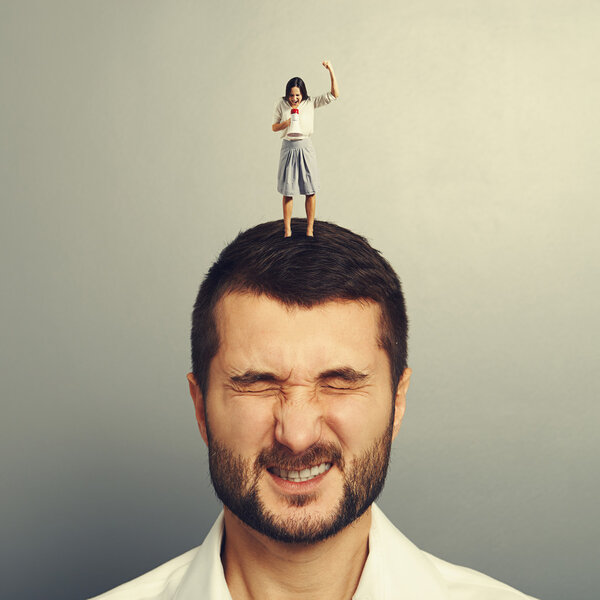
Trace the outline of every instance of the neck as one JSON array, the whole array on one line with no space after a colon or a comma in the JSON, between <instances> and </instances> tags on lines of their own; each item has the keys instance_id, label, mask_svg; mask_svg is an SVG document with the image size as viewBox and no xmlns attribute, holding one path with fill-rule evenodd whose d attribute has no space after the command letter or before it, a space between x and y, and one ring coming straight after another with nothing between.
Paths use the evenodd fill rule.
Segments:
<instances>
[{"instance_id":1,"label":"neck","mask_svg":"<svg viewBox=\"0 0 600 600\"><path fill-rule=\"evenodd\" d=\"M356 589L368 554L368 539L371 522L371 512L370 508L357 520L334 536L318 543L308 545L277 542L251 529L225 507L225 537L221 556L227 584L233 600L260 600L270 599L302 600L306 599L349 600Z\"/></svg>"}]
</instances>

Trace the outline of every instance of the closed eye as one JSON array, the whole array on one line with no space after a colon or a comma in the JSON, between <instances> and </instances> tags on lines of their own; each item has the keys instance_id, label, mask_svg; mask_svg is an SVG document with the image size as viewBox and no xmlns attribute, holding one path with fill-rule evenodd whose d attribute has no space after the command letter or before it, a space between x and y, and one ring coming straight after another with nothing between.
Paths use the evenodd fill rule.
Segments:
<instances>
[{"instance_id":1,"label":"closed eye","mask_svg":"<svg viewBox=\"0 0 600 600\"><path fill-rule=\"evenodd\" d=\"M321 390L325 392L338 393L356 392L364 389L364 385L348 382L337 382L333 383L321 384Z\"/></svg>"},{"instance_id":2,"label":"closed eye","mask_svg":"<svg viewBox=\"0 0 600 600\"><path fill-rule=\"evenodd\" d=\"M243 373L235 374L231 375L229 379L229 386L235 391L241 393L259 393L279 391L279 381L275 374L268 372L250 370Z\"/></svg>"},{"instance_id":3,"label":"closed eye","mask_svg":"<svg viewBox=\"0 0 600 600\"><path fill-rule=\"evenodd\" d=\"M321 373L319 378L322 385L326 388L334 390L357 390L363 388L368 384L370 377L367 373L359 371L351 367L341 367L328 370Z\"/></svg>"},{"instance_id":4,"label":"closed eye","mask_svg":"<svg viewBox=\"0 0 600 600\"><path fill-rule=\"evenodd\" d=\"M356 389L356 387L351 384L347 383L342 383L344 384L329 384L323 385L324 388L331 389Z\"/></svg>"}]
</instances>

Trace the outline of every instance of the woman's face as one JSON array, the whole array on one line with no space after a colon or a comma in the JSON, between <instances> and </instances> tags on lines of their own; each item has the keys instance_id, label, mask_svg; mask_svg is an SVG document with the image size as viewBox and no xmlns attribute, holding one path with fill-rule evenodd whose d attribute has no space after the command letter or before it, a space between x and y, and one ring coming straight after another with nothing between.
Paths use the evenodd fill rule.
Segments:
<instances>
[{"instance_id":1,"label":"woman's face","mask_svg":"<svg viewBox=\"0 0 600 600\"><path fill-rule=\"evenodd\" d=\"M290 93L288 97L288 101L292 108L296 108L302 100L302 95L299 87L291 87Z\"/></svg>"}]
</instances>

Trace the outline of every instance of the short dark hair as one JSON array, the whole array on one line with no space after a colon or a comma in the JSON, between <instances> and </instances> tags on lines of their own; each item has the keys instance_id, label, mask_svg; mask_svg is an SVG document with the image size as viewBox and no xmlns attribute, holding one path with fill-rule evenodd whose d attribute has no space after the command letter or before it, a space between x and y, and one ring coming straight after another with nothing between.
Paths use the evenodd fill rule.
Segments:
<instances>
[{"instance_id":1,"label":"short dark hair","mask_svg":"<svg viewBox=\"0 0 600 600\"><path fill-rule=\"evenodd\" d=\"M391 368L392 389L394 393L407 364L407 318L404 299L399 279L390 264L362 236L335 224L323 221L315 221L315 237L305 237L306 219L296 219L292 220L292 237L284 238L282 234L283 224L281 220L263 223L240 233L233 242L226 246L208 272L199 289L192 315L191 343L193 375L205 396L208 388L208 374L211 361L217 353L220 343L215 315L215 309L220 299L228 293L242 291L267 296L288 305L308 308L332 300L369 300L377 303L381 311L380 337L379 342L388 355Z\"/></svg>"},{"instance_id":2,"label":"short dark hair","mask_svg":"<svg viewBox=\"0 0 600 600\"><path fill-rule=\"evenodd\" d=\"M287 82L286 87L284 99L287 101L291 93L291 89L294 87L299 87L303 100L307 100L310 99L307 92L305 82L299 77L293 77Z\"/></svg>"}]
</instances>

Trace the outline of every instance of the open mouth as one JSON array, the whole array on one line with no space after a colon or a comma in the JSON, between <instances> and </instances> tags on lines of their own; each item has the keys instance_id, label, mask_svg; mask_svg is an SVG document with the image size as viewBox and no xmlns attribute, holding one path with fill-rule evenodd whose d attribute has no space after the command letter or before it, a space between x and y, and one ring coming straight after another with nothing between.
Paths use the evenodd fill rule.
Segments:
<instances>
[{"instance_id":1,"label":"open mouth","mask_svg":"<svg viewBox=\"0 0 600 600\"><path fill-rule=\"evenodd\" d=\"M300 470L287 470L276 467L271 467L267 470L274 475L282 479L293 482L304 482L315 478L327 472L331 468L332 463L325 462L318 465Z\"/></svg>"}]
</instances>

